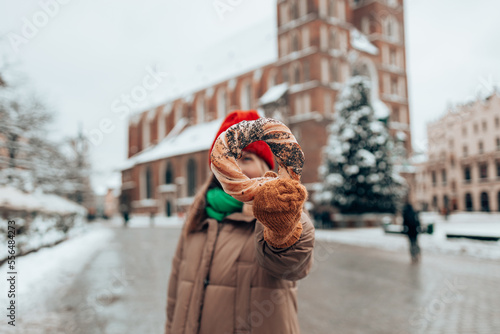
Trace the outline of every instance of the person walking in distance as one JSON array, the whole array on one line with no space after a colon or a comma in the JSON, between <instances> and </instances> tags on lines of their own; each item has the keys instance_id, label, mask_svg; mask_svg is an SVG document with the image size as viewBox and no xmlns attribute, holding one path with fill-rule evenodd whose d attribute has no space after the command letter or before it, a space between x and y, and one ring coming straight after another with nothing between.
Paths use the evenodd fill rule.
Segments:
<instances>
[{"instance_id":1,"label":"person walking in distance","mask_svg":"<svg viewBox=\"0 0 500 334\"><path fill-rule=\"evenodd\" d=\"M307 276L313 264L314 226L303 208L307 193L304 186L297 181L283 180L281 185L266 192L267 202L259 204L256 197L252 205L239 201L227 194L214 174L210 173L207 182L199 189L187 214L172 262L172 267L168 284L165 334L203 334L226 333L295 334L300 333L297 302L297 281ZM273 153L264 141L256 141L245 147L237 161L238 167L250 179L268 175L275 166ZM255 120L260 117L255 110L247 111L234 111L225 118L215 138L231 126L245 120ZM273 239L277 235L281 235L282 239Z\"/></svg>"},{"instance_id":2,"label":"person walking in distance","mask_svg":"<svg viewBox=\"0 0 500 334\"><path fill-rule=\"evenodd\" d=\"M414 210L412 205L411 205L408 200L405 204L403 211L403 220L404 230L408 237L409 241L409 247L412 263L418 263L420 260L420 248L418 244L418 235L420 231L420 224L418 216L418 213Z\"/></svg>"}]
</instances>

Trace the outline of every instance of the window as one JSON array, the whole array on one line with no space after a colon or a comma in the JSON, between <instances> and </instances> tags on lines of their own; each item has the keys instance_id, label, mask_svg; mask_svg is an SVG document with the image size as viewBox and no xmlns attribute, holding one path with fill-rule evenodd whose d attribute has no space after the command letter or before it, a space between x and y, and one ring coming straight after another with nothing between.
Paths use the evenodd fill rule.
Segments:
<instances>
[{"instance_id":1,"label":"window","mask_svg":"<svg viewBox=\"0 0 500 334\"><path fill-rule=\"evenodd\" d=\"M148 118L147 117L143 120L142 133L142 147L143 149L149 146L150 144L150 128L151 126Z\"/></svg>"},{"instance_id":2,"label":"window","mask_svg":"<svg viewBox=\"0 0 500 334\"><path fill-rule=\"evenodd\" d=\"M325 114L331 114L332 112L332 100L331 96L327 91L324 96L324 108Z\"/></svg>"},{"instance_id":3,"label":"window","mask_svg":"<svg viewBox=\"0 0 500 334\"><path fill-rule=\"evenodd\" d=\"M336 32L334 28L330 29L330 36L329 45L330 49L337 49L338 47L337 43Z\"/></svg>"},{"instance_id":4,"label":"window","mask_svg":"<svg viewBox=\"0 0 500 334\"><path fill-rule=\"evenodd\" d=\"M296 32L295 31L292 35L292 51L294 52L299 51L299 43L298 36Z\"/></svg>"},{"instance_id":5,"label":"window","mask_svg":"<svg viewBox=\"0 0 500 334\"><path fill-rule=\"evenodd\" d=\"M298 63L294 68L293 79L294 77L294 83L296 84L301 82L300 73L300 69Z\"/></svg>"},{"instance_id":6,"label":"window","mask_svg":"<svg viewBox=\"0 0 500 334\"><path fill-rule=\"evenodd\" d=\"M291 15L293 21L299 17L299 10L298 5L296 0L292 0L291 3Z\"/></svg>"},{"instance_id":7,"label":"window","mask_svg":"<svg viewBox=\"0 0 500 334\"><path fill-rule=\"evenodd\" d=\"M397 95L398 93L398 83L397 78L391 78L391 94L393 95Z\"/></svg>"},{"instance_id":8,"label":"window","mask_svg":"<svg viewBox=\"0 0 500 334\"><path fill-rule=\"evenodd\" d=\"M393 107L392 110L392 122L400 122L399 108L397 107Z\"/></svg>"},{"instance_id":9,"label":"window","mask_svg":"<svg viewBox=\"0 0 500 334\"><path fill-rule=\"evenodd\" d=\"M252 85L250 80L246 80L241 87L241 91L240 104L242 109L246 110L251 109L252 93Z\"/></svg>"},{"instance_id":10,"label":"window","mask_svg":"<svg viewBox=\"0 0 500 334\"><path fill-rule=\"evenodd\" d=\"M466 182L470 182L471 180L471 170L469 166L465 166L464 169L464 179Z\"/></svg>"},{"instance_id":11,"label":"window","mask_svg":"<svg viewBox=\"0 0 500 334\"><path fill-rule=\"evenodd\" d=\"M331 73L331 78L332 82L339 82L339 72L336 58L331 61L331 67L330 65Z\"/></svg>"},{"instance_id":12,"label":"window","mask_svg":"<svg viewBox=\"0 0 500 334\"><path fill-rule=\"evenodd\" d=\"M481 140L478 145L479 152L480 154L484 153L484 150L483 143Z\"/></svg>"},{"instance_id":13,"label":"window","mask_svg":"<svg viewBox=\"0 0 500 334\"><path fill-rule=\"evenodd\" d=\"M435 170L434 172L433 170L431 175L432 179L432 185L435 187L437 184L437 178Z\"/></svg>"},{"instance_id":14,"label":"window","mask_svg":"<svg viewBox=\"0 0 500 334\"><path fill-rule=\"evenodd\" d=\"M399 25L397 21L394 17L390 16L385 19L383 26L383 32L385 36L389 39L394 41L398 41L399 39Z\"/></svg>"},{"instance_id":15,"label":"window","mask_svg":"<svg viewBox=\"0 0 500 334\"><path fill-rule=\"evenodd\" d=\"M145 194L147 199L149 199L153 198L153 184L151 167L149 166L146 167L145 176L145 190L146 190Z\"/></svg>"},{"instance_id":16,"label":"window","mask_svg":"<svg viewBox=\"0 0 500 334\"><path fill-rule=\"evenodd\" d=\"M272 69L269 74L268 79L268 89L276 85L277 81L276 77L277 75L277 71L276 69Z\"/></svg>"},{"instance_id":17,"label":"window","mask_svg":"<svg viewBox=\"0 0 500 334\"><path fill-rule=\"evenodd\" d=\"M371 32L371 23L369 17L366 17L366 16L362 18L361 25L362 32L366 35L369 35Z\"/></svg>"},{"instance_id":18,"label":"window","mask_svg":"<svg viewBox=\"0 0 500 334\"><path fill-rule=\"evenodd\" d=\"M468 149L467 146L464 145L463 148L463 156L466 157L467 157L468 153Z\"/></svg>"},{"instance_id":19,"label":"window","mask_svg":"<svg viewBox=\"0 0 500 334\"><path fill-rule=\"evenodd\" d=\"M477 135L478 131L478 125L476 122L474 125L474 133L476 133Z\"/></svg>"},{"instance_id":20,"label":"window","mask_svg":"<svg viewBox=\"0 0 500 334\"><path fill-rule=\"evenodd\" d=\"M283 82L287 82L289 81L288 72L288 68L283 66L282 71Z\"/></svg>"},{"instance_id":21,"label":"window","mask_svg":"<svg viewBox=\"0 0 500 334\"><path fill-rule=\"evenodd\" d=\"M172 165L169 161L165 172L165 184L172 184L174 179L173 168L172 170Z\"/></svg>"},{"instance_id":22,"label":"window","mask_svg":"<svg viewBox=\"0 0 500 334\"><path fill-rule=\"evenodd\" d=\"M300 11L299 15L301 16L305 16L308 12L308 0L300 0Z\"/></svg>"},{"instance_id":23,"label":"window","mask_svg":"<svg viewBox=\"0 0 500 334\"><path fill-rule=\"evenodd\" d=\"M500 127L500 118L498 117L496 117L495 120L495 127L498 128Z\"/></svg>"},{"instance_id":24,"label":"window","mask_svg":"<svg viewBox=\"0 0 500 334\"><path fill-rule=\"evenodd\" d=\"M496 149L500 151L500 137L497 137L496 140Z\"/></svg>"},{"instance_id":25,"label":"window","mask_svg":"<svg viewBox=\"0 0 500 334\"><path fill-rule=\"evenodd\" d=\"M499 213L500 211L500 190L497 195L497 206Z\"/></svg>"},{"instance_id":26,"label":"window","mask_svg":"<svg viewBox=\"0 0 500 334\"><path fill-rule=\"evenodd\" d=\"M486 121L483 121L482 124L482 130L485 131L487 130L487 125Z\"/></svg>"},{"instance_id":27,"label":"window","mask_svg":"<svg viewBox=\"0 0 500 334\"><path fill-rule=\"evenodd\" d=\"M194 196L196 191L197 175L197 168L196 161L192 158L188 160L187 169L187 182L187 195L190 196Z\"/></svg>"},{"instance_id":28,"label":"window","mask_svg":"<svg viewBox=\"0 0 500 334\"><path fill-rule=\"evenodd\" d=\"M472 197L470 193L466 193L465 196L465 207L466 211L473 211L473 204Z\"/></svg>"},{"instance_id":29,"label":"window","mask_svg":"<svg viewBox=\"0 0 500 334\"><path fill-rule=\"evenodd\" d=\"M497 178L500 178L500 160L498 161L496 161L496 170Z\"/></svg>"},{"instance_id":30,"label":"window","mask_svg":"<svg viewBox=\"0 0 500 334\"><path fill-rule=\"evenodd\" d=\"M304 70L304 82L308 82L310 79L310 65L308 60L306 60L303 62Z\"/></svg>"},{"instance_id":31,"label":"window","mask_svg":"<svg viewBox=\"0 0 500 334\"><path fill-rule=\"evenodd\" d=\"M321 80L323 84L328 84L329 80L329 62L327 58L322 58L321 61L321 76L322 80Z\"/></svg>"},{"instance_id":32,"label":"window","mask_svg":"<svg viewBox=\"0 0 500 334\"><path fill-rule=\"evenodd\" d=\"M199 98L197 100L196 107L197 123L203 123L205 120L205 103L204 96L199 96Z\"/></svg>"},{"instance_id":33,"label":"window","mask_svg":"<svg viewBox=\"0 0 500 334\"><path fill-rule=\"evenodd\" d=\"M304 49L309 47L309 28L307 26L302 29L302 48Z\"/></svg>"},{"instance_id":34,"label":"window","mask_svg":"<svg viewBox=\"0 0 500 334\"><path fill-rule=\"evenodd\" d=\"M390 51L390 65L394 66L398 65L396 64L397 60L396 55L396 50L391 48Z\"/></svg>"},{"instance_id":35,"label":"window","mask_svg":"<svg viewBox=\"0 0 500 334\"><path fill-rule=\"evenodd\" d=\"M219 118L224 117L227 113L227 96L226 92L224 88L220 88L218 91L217 98L217 117Z\"/></svg>"},{"instance_id":36,"label":"window","mask_svg":"<svg viewBox=\"0 0 500 334\"><path fill-rule=\"evenodd\" d=\"M488 175L488 167L487 163L482 163L479 165L479 169L480 179L487 179Z\"/></svg>"},{"instance_id":37,"label":"window","mask_svg":"<svg viewBox=\"0 0 500 334\"><path fill-rule=\"evenodd\" d=\"M485 212L489 212L490 211L489 204L489 197L487 193L486 192L482 192L480 198L481 196L481 211Z\"/></svg>"},{"instance_id":38,"label":"window","mask_svg":"<svg viewBox=\"0 0 500 334\"><path fill-rule=\"evenodd\" d=\"M336 17L337 15L336 0L329 0L328 3L328 15L331 17Z\"/></svg>"},{"instance_id":39,"label":"window","mask_svg":"<svg viewBox=\"0 0 500 334\"><path fill-rule=\"evenodd\" d=\"M442 184L445 185L447 184L447 177L446 170L443 169L441 174L442 178Z\"/></svg>"},{"instance_id":40,"label":"window","mask_svg":"<svg viewBox=\"0 0 500 334\"><path fill-rule=\"evenodd\" d=\"M433 208L436 209L438 208L438 200L437 196L433 196L432 201Z\"/></svg>"}]
</instances>

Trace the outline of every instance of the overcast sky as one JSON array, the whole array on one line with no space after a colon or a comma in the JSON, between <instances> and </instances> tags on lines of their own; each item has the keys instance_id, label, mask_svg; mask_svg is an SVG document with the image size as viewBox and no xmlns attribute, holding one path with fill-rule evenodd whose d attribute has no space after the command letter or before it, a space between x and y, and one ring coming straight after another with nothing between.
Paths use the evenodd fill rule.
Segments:
<instances>
[{"instance_id":1,"label":"overcast sky","mask_svg":"<svg viewBox=\"0 0 500 334\"><path fill-rule=\"evenodd\" d=\"M276 1L262 0L242 1L210 0L173 1L149 0L138 1L124 0L92 1L66 0L56 8L52 5L45 8L52 13L45 25L23 40L17 40L17 52L11 49L12 32L22 37L24 28L36 19L43 24L42 5L51 1L22 1L0 0L0 33L5 39L0 46L18 60L35 88L58 113L51 132L53 139L76 134L80 121L87 132L97 129L101 120L106 117L111 120L114 130L92 144L92 160L96 174L92 181L96 189L107 185L112 170L126 159L126 119L111 110L113 104L122 103L122 94L129 94L134 87L141 86L145 76L155 70L160 85L148 94L148 102L164 100L273 61L277 57L276 42ZM423 148L425 140L425 123L443 113L448 103L457 103L471 98L479 90L487 89L500 80L500 21L497 16L500 11L500 2L493 0L405 0L406 36L410 107L414 147ZM217 3L236 4L230 11L220 14L213 5Z\"/></svg>"}]
</instances>

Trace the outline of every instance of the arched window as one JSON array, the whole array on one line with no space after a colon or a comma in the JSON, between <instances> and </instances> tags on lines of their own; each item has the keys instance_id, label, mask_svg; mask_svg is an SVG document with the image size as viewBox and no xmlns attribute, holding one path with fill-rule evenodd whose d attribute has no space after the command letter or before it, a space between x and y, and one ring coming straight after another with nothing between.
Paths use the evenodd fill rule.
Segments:
<instances>
[{"instance_id":1,"label":"arched window","mask_svg":"<svg viewBox=\"0 0 500 334\"><path fill-rule=\"evenodd\" d=\"M392 16L389 16L385 18L383 25L383 32L385 36L389 39L394 41L398 41L399 39L399 24L397 20Z\"/></svg>"},{"instance_id":2,"label":"arched window","mask_svg":"<svg viewBox=\"0 0 500 334\"><path fill-rule=\"evenodd\" d=\"M337 17L337 10L336 5L337 1L335 0L329 0L328 3L328 16L331 17Z\"/></svg>"},{"instance_id":3,"label":"arched window","mask_svg":"<svg viewBox=\"0 0 500 334\"><path fill-rule=\"evenodd\" d=\"M168 161L167 167L165 171L165 184L172 184L174 181L174 176L172 166L173 165L169 162Z\"/></svg>"},{"instance_id":4,"label":"arched window","mask_svg":"<svg viewBox=\"0 0 500 334\"><path fill-rule=\"evenodd\" d=\"M221 88L218 90L217 97L217 117L219 118L224 117L227 113L227 96L225 88Z\"/></svg>"},{"instance_id":5,"label":"arched window","mask_svg":"<svg viewBox=\"0 0 500 334\"><path fill-rule=\"evenodd\" d=\"M142 147L143 149L149 146L150 144L150 126L151 128L150 122L148 117L144 118L142 125Z\"/></svg>"},{"instance_id":6,"label":"arched window","mask_svg":"<svg viewBox=\"0 0 500 334\"><path fill-rule=\"evenodd\" d=\"M371 25L370 18L365 16L365 17L362 18L361 23L361 27L362 31L365 35L369 35L371 32Z\"/></svg>"},{"instance_id":7,"label":"arched window","mask_svg":"<svg viewBox=\"0 0 500 334\"><path fill-rule=\"evenodd\" d=\"M277 71L276 69L272 69L269 73L268 78L268 89L276 85L277 81L276 75L277 77Z\"/></svg>"},{"instance_id":8,"label":"arched window","mask_svg":"<svg viewBox=\"0 0 500 334\"><path fill-rule=\"evenodd\" d=\"M489 201L489 197L487 193L486 192L482 192L480 196L481 202L481 211L485 212L489 212L490 210Z\"/></svg>"},{"instance_id":9,"label":"arched window","mask_svg":"<svg viewBox=\"0 0 500 334\"><path fill-rule=\"evenodd\" d=\"M204 96L199 96L197 100L196 107L197 123L203 123L205 120L205 100Z\"/></svg>"},{"instance_id":10,"label":"arched window","mask_svg":"<svg viewBox=\"0 0 500 334\"><path fill-rule=\"evenodd\" d=\"M174 120L175 124L177 124L179 122L183 115L183 107L182 103L178 103L175 109Z\"/></svg>"},{"instance_id":11,"label":"arched window","mask_svg":"<svg viewBox=\"0 0 500 334\"><path fill-rule=\"evenodd\" d=\"M151 167L149 166L146 167L145 176L145 187L146 191L145 194L147 199L149 199L153 198L153 183Z\"/></svg>"},{"instance_id":12,"label":"arched window","mask_svg":"<svg viewBox=\"0 0 500 334\"><path fill-rule=\"evenodd\" d=\"M292 68L293 68L293 74L292 72L293 78L293 84L296 84L301 82L301 79L300 66L297 62Z\"/></svg>"},{"instance_id":13,"label":"arched window","mask_svg":"<svg viewBox=\"0 0 500 334\"><path fill-rule=\"evenodd\" d=\"M331 29L330 30L329 47L331 49L338 49L338 43L335 29L333 28Z\"/></svg>"},{"instance_id":14,"label":"arched window","mask_svg":"<svg viewBox=\"0 0 500 334\"><path fill-rule=\"evenodd\" d=\"M250 109L251 109L252 93L252 84L250 80L247 80L247 81L243 83L241 87L240 98L240 102L241 108L245 110Z\"/></svg>"},{"instance_id":15,"label":"arched window","mask_svg":"<svg viewBox=\"0 0 500 334\"><path fill-rule=\"evenodd\" d=\"M291 3L291 15L293 21L299 17L299 10L297 2L297 0L292 0Z\"/></svg>"},{"instance_id":16,"label":"arched window","mask_svg":"<svg viewBox=\"0 0 500 334\"><path fill-rule=\"evenodd\" d=\"M497 208L500 213L500 190L497 195Z\"/></svg>"},{"instance_id":17,"label":"arched window","mask_svg":"<svg viewBox=\"0 0 500 334\"><path fill-rule=\"evenodd\" d=\"M190 196L194 196L196 192L197 180L197 176L196 178L197 172L197 165L195 160L191 158L191 159L188 160L187 169L187 195Z\"/></svg>"},{"instance_id":18,"label":"arched window","mask_svg":"<svg viewBox=\"0 0 500 334\"><path fill-rule=\"evenodd\" d=\"M331 69L331 81L334 82L339 82L339 73L338 64L336 59L333 59L331 62L330 71Z\"/></svg>"},{"instance_id":19,"label":"arched window","mask_svg":"<svg viewBox=\"0 0 500 334\"><path fill-rule=\"evenodd\" d=\"M465 207L466 211L473 211L473 202L472 197L470 193L466 193L465 196Z\"/></svg>"},{"instance_id":20,"label":"arched window","mask_svg":"<svg viewBox=\"0 0 500 334\"><path fill-rule=\"evenodd\" d=\"M292 51L294 52L299 51L300 48L299 43L298 34L295 30L292 34Z\"/></svg>"},{"instance_id":21,"label":"arched window","mask_svg":"<svg viewBox=\"0 0 500 334\"><path fill-rule=\"evenodd\" d=\"M170 201L166 201L165 206L165 213L167 217L173 216L172 215L171 203Z\"/></svg>"}]
</instances>

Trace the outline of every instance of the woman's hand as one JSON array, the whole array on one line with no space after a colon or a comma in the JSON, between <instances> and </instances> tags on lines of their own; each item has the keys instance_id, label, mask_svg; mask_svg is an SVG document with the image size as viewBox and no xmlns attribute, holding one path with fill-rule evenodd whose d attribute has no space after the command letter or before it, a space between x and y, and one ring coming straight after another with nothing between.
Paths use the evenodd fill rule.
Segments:
<instances>
[{"instance_id":1,"label":"woman's hand","mask_svg":"<svg viewBox=\"0 0 500 334\"><path fill-rule=\"evenodd\" d=\"M307 197L307 192L304 186L300 182L290 179L277 179L264 184L256 193L253 204L253 211L254 215L264 226L264 239L272 246L276 248L286 248L292 245L298 241L302 232L302 225L300 221L304 203ZM268 172L263 176L268 177L275 177L278 175L273 172Z\"/></svg>"}]
</instances>

